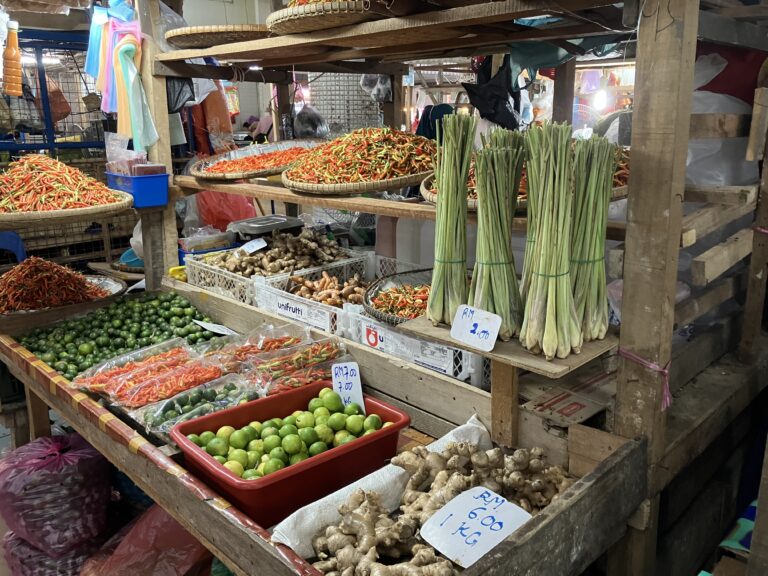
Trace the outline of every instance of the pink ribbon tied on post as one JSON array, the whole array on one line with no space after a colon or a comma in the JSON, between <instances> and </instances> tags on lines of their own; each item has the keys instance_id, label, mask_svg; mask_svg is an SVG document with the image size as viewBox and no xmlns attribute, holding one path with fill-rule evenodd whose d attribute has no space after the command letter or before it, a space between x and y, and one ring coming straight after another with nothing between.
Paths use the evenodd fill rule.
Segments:
<instances>
[{"instance_id":1,"label":"pink ribbon tied on post","mask_svg":"<svg viewBox=\"0 0 768 576\"><path fill-rule=\"evenodd\" d=\"M662 375L663 382L663 386L661 408L662 412L666 411L672 403L672 397L670 389L669 374L671 360L666 366L662 367L650 361L639 356L633 352L620 347L618 351L619 356L631 361L648 369Z\"/></svg>"}]
</instances>

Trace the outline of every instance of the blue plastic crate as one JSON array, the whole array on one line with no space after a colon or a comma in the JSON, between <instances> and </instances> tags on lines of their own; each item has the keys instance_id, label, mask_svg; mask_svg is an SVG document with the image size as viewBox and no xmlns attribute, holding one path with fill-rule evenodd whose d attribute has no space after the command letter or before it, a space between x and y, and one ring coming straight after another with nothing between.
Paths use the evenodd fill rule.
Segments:
<instances>
[{"instance_id":1,"label":"blue plastic crate","mask_svg":"<svg viewBox=\"0 0 768 576\"><path fill-rule=\"evenodd\" d=\"M108 187L126 192L132 195L134 199L133 207L138 209L163 207L168 204L168 174L133 176L122 175L106 172Z\"/></svg>"}]
</instances>

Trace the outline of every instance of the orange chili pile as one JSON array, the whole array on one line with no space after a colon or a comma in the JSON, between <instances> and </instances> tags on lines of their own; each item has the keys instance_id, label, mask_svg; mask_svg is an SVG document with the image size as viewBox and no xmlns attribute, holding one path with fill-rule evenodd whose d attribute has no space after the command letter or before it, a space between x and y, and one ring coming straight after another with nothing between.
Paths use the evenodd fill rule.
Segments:
<instances>
[{"instance_id":1,"label":"orange chili pile","mask_svg":"<svg viewBox=\"0 0 768 576\"><path fill-rule=\"evenodd\" d=\"M121 196L98 181L77 169L44 155L30 154L12 163L4 174L0 175L0 213L8 213L82 208L115 203L121 200Z\"/></svg>"},{"instance_id":2,"label":"orange chili pile","mask_svg":"<svg viewBox=\"0 0 768 576\"><path fill-rule=\"evenodd\" d=\"M354 183L387 180L405 176L427 172L433 169L433 158L436 152L435 142L420 136L387 128L362 128L311 150L297 161L285 174L290 180L309 183L326 184Z\"/></svg>"},{"instance_id":3,"label":"orange chili pile","mask_svg":"<svg viewBox=\"0 0 768 576\"><path fill-rule=\"evenodd\" d=\"M109 292L88 281L84 276L66 267L35 257L29 257L4 274L0 278L0 314L26 310L35 310L87 302L108 296Z\"/></svg>"},{"instance_id":4,"label":"orange chili pile","mask_svg":"<svg viewBox=\"0 0 768 576\"><path fill-rule=\"evenodd\" d=\"M89 377L75 379L75 384L79 387L96 393L100 392L115 393L123 387L132 388L141 383L144 378L148 378L163 372L171 370L187 362L190 356L187 348L177 347L166 352L160 353L140 361L129 362L122 366L109 369Z\"/></svg>"},{"instance_id":5,"label":"orange chili pile","mask_svg":"<svg viewBox=\"0 0 768 576\"><path fill-rule=\"evenodd\" d=\"M614 172L613 187L619 187L624 186L628 184L630 164L630 154L629 149L623 148L618 148L617 155L617 166L615 174Z\"/></svg>"},{"instance_id":6,"label":"orange chili pile","mask_svg":"<svg viewBox=\"0 0 768 576\"><path fill-rule=\"evenodd\" d=\"M167 371L151 379L145 379L137 386L121 390L114 395L117 403L128 408L137 408L155 402L169 398L177 394L206 383L222 376L223 372L221 368L199 360L190 362L173 370Z\"/></svg>"},{"instance_id":7,"label":"orange chili pile","mask_svg":"<svg viewBox=\"0 0 768 576\"><path fill-rule=\"evenodd\" d=\"M260 171L278 168L286 167L290 165L307 152L310 149L301 147L293 147L284 150L280 150L236 159L219 161L205 169L206 173L230 174L234 173Z\"/></svg>"},{"instance_id":8,"label":"orange chili pile","mask_svg":"<svg viewBox=\"0 0 768 576\"><path fill-rule=\"evenodd\" d=\"M401 318L412 319L420 317L425 313L429 296L431 286L423 284L418 286L406 285L389 288L378 293L372 300L374 307L378 310Z\"/></svg>"},{"instance_id":9,"label":"orange chili pile","mask_svg":"<svg viewBox=\"0 0 768 576\"><path fill-rule=\"evenodd\" d=\"M335 342L319 342L303 347L298 351L270 359L258 365L259 372L271 372L273 378L280 377L300 369L315 365L325 361L334 359L342 355L343 351L341 347Z\"/></svg>"}]
</instances>

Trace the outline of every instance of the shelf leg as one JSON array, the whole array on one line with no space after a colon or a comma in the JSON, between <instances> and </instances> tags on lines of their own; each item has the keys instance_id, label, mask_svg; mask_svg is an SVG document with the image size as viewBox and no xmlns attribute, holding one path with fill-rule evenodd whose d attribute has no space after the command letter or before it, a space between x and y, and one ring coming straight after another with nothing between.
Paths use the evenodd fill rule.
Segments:
<instances>
[{"instance_id":1,"label":"shelf leg","mask_svg":"<svg viewBox=\"0 0 768 576\"><path fill-rule=\"evenodd\" d=\"M165 229L163 224L165 211L161 209L139 210L142 226L143 255L146 284L146 290L152 290L159 289L165 269L164 260Z\"/></svg>"},{"instance_id":2,"label":"shelf leg","mask_svg":"<svg viewBox=\"0 0 768 576\"><path fill-rule=\"evenodd\" d=\"M510 448L517 447L519 423L519 406L518 402L519 372L517 367L491 360L491 406L492 420L491 433L494 443Z\"/></svg>"},{"instance_id":3,"label":"shelf leg","mask_svg":"<svg viewBox=\"0 0 768 576\"><path fill-rule=\"evenodd\" d=\"M767 445L763 463L761 480L758 498L757 513L755 524L753 529L752 542L747 568L747 576L759 576L768 574L768 445Z\"/></svg>"},{"instance_id":4,"label":"shelf leg","mask_svg":"<svg viewBox=\"0 0 768 576\"><path fill-rule=\"evenodd\" d=\"M41 437L50 436L51 430L49 411L49 406L25 384L26 398L30 439L34 440Z\"/></svg>"}]
</instances>

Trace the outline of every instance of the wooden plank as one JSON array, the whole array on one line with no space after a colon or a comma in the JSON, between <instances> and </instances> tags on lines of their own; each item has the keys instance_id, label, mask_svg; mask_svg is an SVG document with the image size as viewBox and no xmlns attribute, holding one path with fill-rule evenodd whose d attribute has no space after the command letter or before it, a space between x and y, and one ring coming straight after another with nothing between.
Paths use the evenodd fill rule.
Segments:
<instances>
[{"instance_id":1,"label":"wooden plank","mask_svg":"<svg viewBox=\"0 0 768 576\"><path fill-rule=\"evenodd\" d=\"M723 279L711 285L708 289L677 304L675 308L675 329L682 327L690 323L699 318L723 303L738 295L743 289L744 282L741 275L735 275Z\"/></svg>"},{"instance_id":2,"label":"wooden plank","mask_svg":"<svg viewBox=\"0 0 768 576\"><path fill-rule=\"evenodd\" d=\"M692 114L690 118L690 139L716 139L746 137L749 136L749 130L751 122L751 115L727 114L716 114Z\"/></svg>"},{"instance_id":3,"label":"wooden plank","mask_svg":"<svg viewBox=\"0 0 768 576\"><path fill-rule=\"evenodd\" d=\"M707 186L687 184L685 190L685 201L690 202L697 202L713 204L741 205L753 203L757 196L758 185L732 186Z\"/></svg>"},{"instance_id":4,"label":"wooden plank","mask_svg":"<svg viewBox=\"0 0 768 576\"><path fill-rule=\"evenodd\" d=\"M600 463L614 453L629 440L601 430L577 424L569 427L568 434L569 473L577 477L581 477L593 471Z\"/></svg>"},{"instance_id":5,"label":"wooden plank","mask_svg":"<svg viewBox=\"0 0 768 576\"><path fill-rule=\"evenodd\" d=\"M753 104L753 112L746 157L746 161L755 161L763 159L766 145L766 137L768 134L768 87L760 87L755 90L755 96Z\"/></svg>"},{"instance_id":6,"label":"wooden plank","mask_svg":"<svg viewBox=\"0 0 768 576\"><path fill-rule=\"evenodd\" d=\"M519 401L518 397L519 381L519 371L515 367L495 361L491 361L491 396L492 400L491 411L492 416L491 435L494 442L505 447L515 447L518 443L519 413Z\"/></svg>"},{"instance_id":7,"label":"wooden plank","mask_svg":"<svg viewBox=\"0 0 768 576\"><path fill-rule=\"evenodd\" d=\"M627 519L642 501L646 490L646 445L644 440L629 441L573 486L570 495L558 499L464 572L468 576L491 575L540 576L544 575L575 576L580 574L625 532ZM589 518L600 518L599 530L595 524Z\"/></svg>"},{"instance_id":8,"label":"wooden plank","mask_svg":"<svg viewBox=\"0 0 768 576\"><path fill-rule=\"evenodd\" d=\"M752 541L747 568L747 576L760 576L768 574L768 444L764 456L757 508L757 514L752 536Z\"/></svg>"},{"instance_id":9,"label":"wooden plank","mask_svg":"<svg viewBox=\"0 0 768 576\"><path fill-rule=\"evenodd\" d=\"M683 217L680 241L680 247L690 247L700 239L755 210L755 202L747 204L731 206L725 208L721 205L706 205Z\"/></svg>"},{"instance_id":10,"label":"wooden plank","mask_svg":"<svg viewBox=\"0 0 768 576\"><path fill-rule=\"evenodd\" d=\"M754 20L762 18L768 18L768 6L759 4L749 5L734 6L719 8L716 12L721 15L729 18L750 20Z\"/></svg>"},{"instance_id":11,"label":"wooden plank","mask_svg":"<svg viewBox=\"0 0 768 576\"><path fill-rule=\"evenodd\" d=\"M741 49L768 50L768 38L765 33L765 28L756 22L736 21L710 11L699 11L699 38L722 44L735 46Z\"/></svg>"},{"instance_id":12,"label":"wooden plank","mask_svg":"<svg viewBox=\"0 0 768 576\"><path fill-rule=\"evenodd\" d=\"M747 574L747 567L743 560L725 556L720 559L713 572L713 576L743 576L746 574L749 576L759 576L760 572L753 575ZM766 564L766 569L768 569L768 564Z\"/></svg>"},{"instance_id":13,"label":"wooden plank","mask_svg":"<svg viewBox=\"0 0 768 576\"><path fill-rule=\"evenodd\" d=\"M608 278L613 279L623 278L625 244L621 243L613 248L608 249L608 253L606 267L606 271Z\"/></svg>"},{"instance_id":14,"label":"wooden plank","mask_svg":"<svg viewBox=\"0 0 768 576\"><path fill-rule=\"evenodd\" d=\"M572 59L556 68L552 110L552 119L556 122L566 122L571 123L573 115L573 104L575 85L576 57Z\"/></svg>"},{"instance_id":15,"label":"wooden plank","mask_svg":"<svg viewBox=\"0 0 768 576\"><path fill-rule=\"evenodd\" d=\"M692 284L697 287L703 287L708 285L737 263L751 254L753 242L753 232L751 228L746 228L737 232L721 243L711 248L693 259L691 264Z\"/></svg>"},{"instance_id":16,"label":"wooden plank","mask_svg":"<svg viewBox=\"0 0 768 576\"><path fill-rule=\"evenodd\" d=\"M628 215L624 264L624 286L620 347L658 366L666 366L671 358L677 271L689 132L696 123L690 113L699 8L698 0L647 0L641 11L639 26L632 138L632 169L629 180ZM630 438L645 436L648 441L649 476L663 453L665 444L665 415L661 410L665 380L662 374L620 356L613 434ZM655 573L656 515L658 503L653 503L649 529L641 532L631 528L620 546L612 550L609 576L642 576Z\"/></svg>"},{"instance_id":17,"label":"wooden plank","mask_svg":"<svg viewBox=\"0 0 768 576\"><path fill-rule=\"evenodd\" d=\"M34 440L38 438L51 436L51 425L49 412L49 408L33 389L28 386L25 386L27 408L30 439ZM8 366L12 373L14 372L11 366ZM16 374L14 374L18 379L24 381Z\"/></svg>"},{"instance_id":18,"label":"wooden plank","mask_svg":"<svg viewBox=\"0 0 768 576\"><path fill-rule=\"evenodd\" d=\"M384 125L398 130L401 128L403 113L403 104L402 74L395 75L390 75L391 86L392 90L392 101L382 104L382 108L384 119Z\"/></svg>"},{"instance_id":19,"label":"wooden plank","mask_svg":"<svg viewBox=\"0 0 768 576\"><path fill-rule=\"evenodd\" d=\"M513 366L551 378L559 378L584 365L616 347L618 340L615 335L609 333L604 340L584 343L580 354L572 354L566 358L548 361L541 355L534 355L523 348L517 340L505 342L498 341L491 352L484 352L466 345L451 338L449 327L442 325L435 327L427 318L423 317L400 324L397 329L415 336L425 337L434 341L480 354L495 361Z\"/></svg>"}]
</instances>

